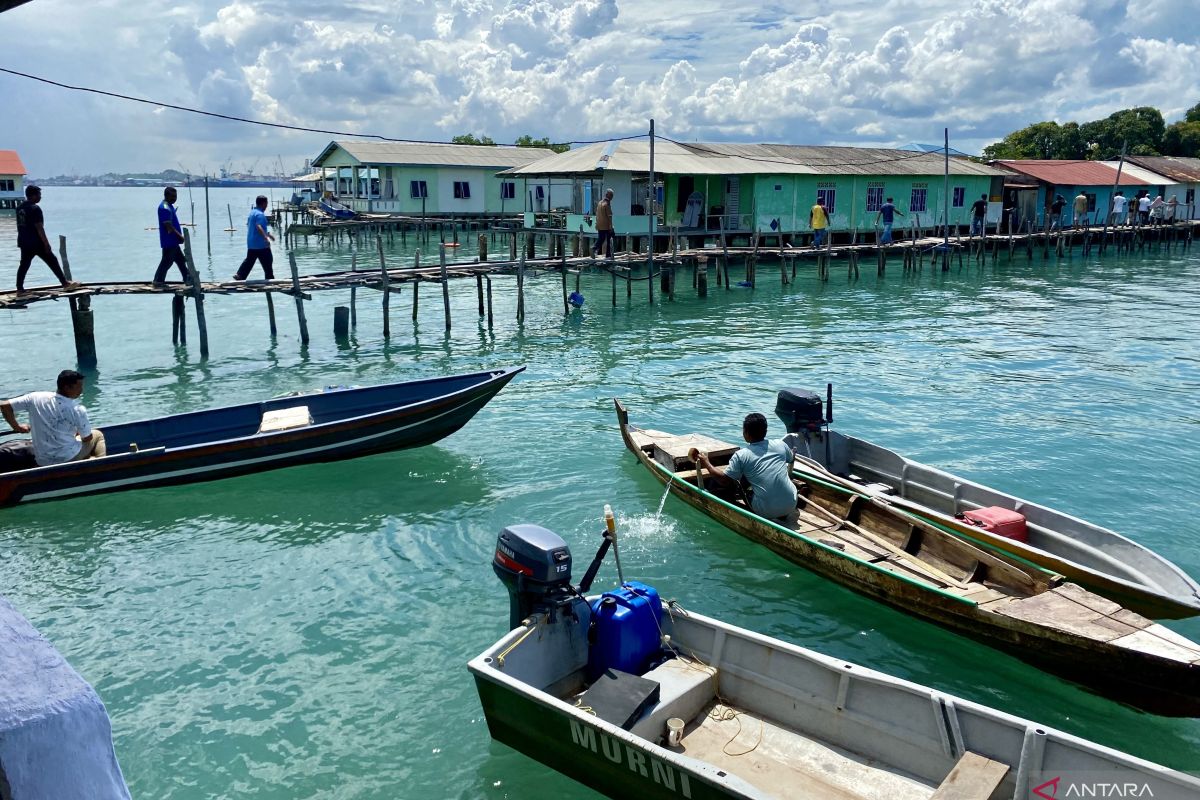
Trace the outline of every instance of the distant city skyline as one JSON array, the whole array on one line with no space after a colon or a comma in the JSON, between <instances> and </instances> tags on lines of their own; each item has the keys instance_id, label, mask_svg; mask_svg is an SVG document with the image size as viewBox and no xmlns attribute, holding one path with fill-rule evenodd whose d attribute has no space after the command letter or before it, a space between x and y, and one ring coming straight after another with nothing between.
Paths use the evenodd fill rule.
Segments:
<instances>
[{"instance_id":1,"label":"distant city skyline","mask_svg":"<svg viewBox=\"0 0 1200 800\"><path fill-rule=\"evenodd\" d=\"M613 0L429 0L401 3L372 0L350 3L269 0L252 4L184 0L168 8L141 0L88 4L35 0L0 13L6 48L0 66L55 80L225 114L291 125L442 141L467 132L510 143L521 135L585 141L642 133L653 116L659 134L682 141L737 141L890 146L939 140L948 126L954 148L972 152L1037 120L1088 121L1131 106L1154 105L1171 123L1200 97L1200 17L1175 0L1027 0L907 0L890 4L848 0L808 16L780 4L734 6L709 0L630 3ZM18 150L32 176L174 169L193 174L233 171L277 172L281 160L291 172L336 136L259 127L58 88L0 73L0 95L9 100L0 148Z\"/></svg>"}]
</instances>

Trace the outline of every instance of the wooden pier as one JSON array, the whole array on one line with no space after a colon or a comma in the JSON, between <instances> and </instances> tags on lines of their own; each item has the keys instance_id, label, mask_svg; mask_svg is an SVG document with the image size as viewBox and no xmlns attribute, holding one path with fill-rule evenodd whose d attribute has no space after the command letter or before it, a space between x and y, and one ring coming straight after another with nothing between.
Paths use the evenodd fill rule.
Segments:
<instances>
[{"instance_id":1,"label":"wooden pier","mask_svg":"<svg viewBox=\"0 0 1200 800\"><path fill-rule=\"evenodd\" d=\"M349 230L349 270L300 275L294 251L287 251L288 277L274 279L201 283L192 256L190 236L186 231L184 248L190 282L156 286L149 282L87 282L69 289L57 286L32 288L24 293L0 290L0 309L21 310L39 302L68 300L78 360L83 368L97 365L92 299L106 295L160 295L172 298L172 343L187 344L186 301L192 299L201 357L209 357L205 297L250 294L265 295L269 333L277 335L274 294L294 299L301 343L311 341L304 306L319 291L349 291L349 305L334 308L334 336L345 337L358 325L357 289L369 289L381 293L382 335L390 336L391 298L407 286L412 292L412 321L417 321L422 283L439 285L446 330L452 327L449 285L454 279L474 279L479 318L494 326L493 277L515 277L517 323L525 319L525 277L534 274L559 274L564 314L571 311L569 279L578 293L583 272L610 275L612 306L618 305L618 284L624 283L626 298L633 298L634 285L645 280L648 302L654 302L656 280L662 297L674 299L679 273L690 271L690 282L700 297L708 294L710 266L718 287L756 287L759 263L778 264L781 285L791 284L801 263L812 262L821 280L828 280L834 263L844 262L849 280L859 277L861 261L874 262L878 276L885 274L889 260L897 259L905 272L922 270L926 262L943 270L1023 256L1027 259L1072 258L1077 247L1083 256L1104 255L1110 247L1117 254L1190 248L1199 220L1152 226L1128 226L1016 232L964 237L911 229L909 239L891 244L859 243L853 234L848 242L815 248L790 246L784 236L749 234L747 244L733 245L723 233L715 243L700 247L687 247L696 238L688 232L668 231L655 236L654 252L639 252L647 237L624 237L626 249L610 258L591 257L589 238L582 234L546 233L548 256L534 257L536 231L493 230L477 235L478 258L472 262L447 263L448 242L437 241L437 263L421 265L421 251L415 252L411 264L388 264L384 246L385 232L369 221ZM508 259L489 259L488 247L497 237L508 240ZM60 255L66 276L71 276L65 237L60 237ZM741 280L730 274L740 261Z\"/></svg>"}]
</instances>

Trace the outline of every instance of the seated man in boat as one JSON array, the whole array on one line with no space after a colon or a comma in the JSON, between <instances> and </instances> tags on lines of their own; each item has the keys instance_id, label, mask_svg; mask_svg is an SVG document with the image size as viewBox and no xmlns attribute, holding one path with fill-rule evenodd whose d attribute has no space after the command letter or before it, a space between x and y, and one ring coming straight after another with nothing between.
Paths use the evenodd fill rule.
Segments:
<instances>
[{"instance_id":1,"label":"seated man in boat","mask_svg":"<svg viewBox=\"0 0 1200 800\"><path fill-rule=\"evenodd\" d=\"M739 449L724 468L713 465L706 455L697 451L692 456L693 460L726 485L743 480L749 484L751 491L749 506L758 515L771 519L789 516L797 507L797 490L790 477L794 457L792 449L779 440L767 440L767 417L758 413L750 413L744 420L742 435L748 445Z\"/></svg>"},{"instance_id":2,"label":"seated man in boat","mask_svg":"<svg viewBox=\"0 0 1200 800\"><path fill-rule=\"evenodd\" d=\"M31 433L37 466L45 466L106 456L104 433L91 427L86 409L77 399L82 395L84 376L73 370L63 370L57 378L57 392L32 392L0 403L0 412L14 432ZM15 412L28 412L30 424L25 425L18 423Z\"/></svg>"}]
</instances>

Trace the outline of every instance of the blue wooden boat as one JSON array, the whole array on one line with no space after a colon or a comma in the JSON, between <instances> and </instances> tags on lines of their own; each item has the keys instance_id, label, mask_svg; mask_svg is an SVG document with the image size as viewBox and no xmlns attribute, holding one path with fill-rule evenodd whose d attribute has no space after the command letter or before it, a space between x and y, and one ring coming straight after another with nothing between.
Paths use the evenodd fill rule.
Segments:
<instances>
[{"instance_id":1,"label":"blue wooden boat","mask_svg":"<svg viewBox=\"0 0 1200 800\"><path fill-rule=\"evenodd\" d=\"M334 202L323 200L319 202L320 208L327 214L338 220L348 220L356 218L356 212L349 208Z\"/></svg>"},{"instance_id":2,"label":"blue wooden boat","mask_svg":"<svg viewBox=\"0 0 1200 800\"><path fill-rule=\"evenodd\" d=\"M434 443L461 428L524 367L519 367L360 388L343 388L121 424L99 426L105 435L109 455L100 458L0 473L0 506L104 492L194 482L315 462L332 461Z\"/></svg>"}]
</instances>

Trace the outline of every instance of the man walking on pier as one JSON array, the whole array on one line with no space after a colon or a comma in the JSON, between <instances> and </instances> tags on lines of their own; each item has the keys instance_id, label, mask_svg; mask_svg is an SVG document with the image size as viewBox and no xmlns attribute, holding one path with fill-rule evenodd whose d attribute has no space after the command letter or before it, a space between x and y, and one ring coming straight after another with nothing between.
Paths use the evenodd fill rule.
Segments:
<instances>
[{"instance_id":1,"label":"man walking on pier","mask_svg":"<svg viewBox=\"0 0 1200 800\"><path fill-rule=\"evenodd\" d=\"M184 238L174 204L177 197L176 188L168 186L164 190L164 199L158 207L158 222L162 255L153 279L153 286L160 287L166 285L165 279L171 264L176 264L185 283L189 282L185 258L181 248Z\"/></svg>"},{"instance_id":2,"label":"man walking on pier","mask_svg":"<svg viewBox=\"0 0 1200 800\"><path fill-rule=\"evenodd\" d=\"M883 230L880 240L880 244L888 244L892 243L892 231L895 214L899 214L904 217L903 213L898 211L894 205L892 197L887 197L885 203L880 208L877 214L876 225L882 220Z\"/></svg>"},{"instance_id":3,"label":"man walking on pier","mask_svg":"<svg viewBox=\"0 0 1200 800\"><path fill-rule=\"evenodd\" d=\"M988 194L982 194L979 200L975 201L972 205L972 220L970 232L972 236L976 235L983 236L986 228L986 220L988 200Z\"/></svg>"},{"instance_id":4,"label":"man walking on pier","mask_svg":"<svg viewBox=\"0 0 1200 800\"><path fill-rule=\"evenodd\" d=\"M247 256L233 277L234 281L242 281L246 279L256 260L261 264L266 280L273 280L273 256L270 245L274 238L268 231L269 221L265 213L268 203L268 197L259 195L256 199L255 208L250 212L247 222Z\"/></svg>"},{"instance_id":5,"label":"man walking on pier","mask_svg":"<svg viewBox=\"0 0 1200 800\"><path fill-rule=\"evenodd\" d=\"M596 213L596 229L598 236L593 256L604 253L605 257L611 259L613 255L613 245L615 234L611 204L614 194L613 189L607 189L602 200L597 204Z\"/></svg>"},{"instance_id":6,"label":"man walking on pier","mask_svg":"<svg viewBox=\"0 0 1200 800\"><path fill-rule=\"evenodd\" d=\"M41 188L32 184L25 187L26 200L18 207L16 214L20 259L16 279L16 289L18 294L25 293L24 280L35 256L43 260L64 288L78 287L78 283L67 280L45 234L43 213L39 206L41 195Z\"/></svg>"}]
</instances>

